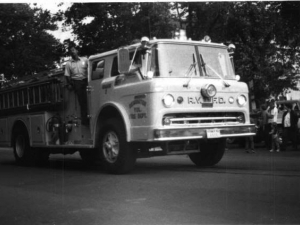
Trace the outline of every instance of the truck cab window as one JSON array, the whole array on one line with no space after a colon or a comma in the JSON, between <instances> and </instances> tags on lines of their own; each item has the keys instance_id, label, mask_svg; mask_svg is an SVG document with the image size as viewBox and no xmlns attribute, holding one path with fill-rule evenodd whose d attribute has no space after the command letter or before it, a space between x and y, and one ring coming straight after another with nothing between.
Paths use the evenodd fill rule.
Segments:
<instances>
[{"instance_id":1,"label":"truck cab window","mask_svg":"<svg viewBox=\"0 0 300 225\"><path fill-rule=\"evenodd\" d=\"M111 77L118 76L120 74L118 70L118 66L117 57L116 55L113 60L111 71Z\"/></svg>"},{"instance_id":2,"label":"truck cab window","mask_svg":"<svg viewBox=\"0 0 300 225\"><path fill-rule=\"evenodd\" d=\"M152 48L151 63L150 70L153 71L155 77L156 76L160 76L159 71L158 56L157 58L158 52L158 51L156 47L154 48Z\"/></svg>"},{"instance_id":3,"label":"truck cab window","mask_svg":"<svg viewBox=\"0 0 300 225\"><path fill-rule=\"evenodd\" d=\"M102 60L98 60L92 63L92 70L91 79L93 80L102 79L104 76L104 68L105 62L102 58Z\"/></svg>"},{"instance_id":4,"label":"truck cab window","mask_svg":"<svg viewBox=\"0 0 300 225\"><path fill-rule=\"evenodd\" d=\"M130 58L131 62L133 59L133 65L140 65L140 67L142 63L141 56L141 52L142 51L138 50L135 55L136 56L134 56L134 52L131 52L130 54ZM132 58L134 57L134 59Z\"/></svg>"}]
</instances>

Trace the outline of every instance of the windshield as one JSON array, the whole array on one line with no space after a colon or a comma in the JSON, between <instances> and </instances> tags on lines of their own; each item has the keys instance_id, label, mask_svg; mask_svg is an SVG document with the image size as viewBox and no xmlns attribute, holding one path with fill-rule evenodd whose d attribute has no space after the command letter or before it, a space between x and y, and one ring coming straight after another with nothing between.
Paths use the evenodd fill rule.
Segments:
<instances>
[{"instance_id":1,"label":"windshield","mask_svg":"<svg viewBox=\"0 0 300 225\"><path fill-rule=\"evenodd\" d=\"M232 67L227 50L226 48L221 48L209 46L196 46L190 45L168 44L159 44L157 48L157 52L158 58L157 62L159 65L159 76L164 77L203 77L216 78L220 79L220 77L227 79L235 79ZM200 60L201 55L203 60ZM201 69L199 72L199 67Z\"/></svg>"},{"instance_id":2,"label":"windshield","mask_svg":"<svg viewBox=\"0 0 300 225\"><path fill-rule=\"evenodd\" d=\"M199 51L203 59L205 70L206 68L206 73L208 77L211 77L220 78L220 76L224 79L235 79L232 66L229 57L229 53L228 55L227 49L222 48L210 47L199 46Z\"/></svg>"}]
</instances>

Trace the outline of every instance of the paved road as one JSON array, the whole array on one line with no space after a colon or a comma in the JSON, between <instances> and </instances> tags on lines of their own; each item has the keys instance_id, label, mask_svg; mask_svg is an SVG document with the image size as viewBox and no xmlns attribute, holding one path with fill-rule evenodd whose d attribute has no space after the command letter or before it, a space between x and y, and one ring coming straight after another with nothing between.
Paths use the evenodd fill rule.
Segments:
<instances>
[{"instance_id":1,"label":"paved road","mask_svg":"<svg viewBox=\"0 0 300 225\"><path fill-rule=\"evenodd\" d=\"M49 165L41 168L35 167L22 167L16 166L11 152L6 149L0 149L0 224L6 225L82 225L171 224L294 224L300 224L300 152L270 153L262 149L258 149L256 154L247 154L241 149L231 148L226 153L221 162L213 168L196 168L186 156L176 156L139 159L135 171L128 175L113 175L107 174L99 168L84 166L78 155L68 156L56 155L51 157Z\"/></svg>"}]
</instances>

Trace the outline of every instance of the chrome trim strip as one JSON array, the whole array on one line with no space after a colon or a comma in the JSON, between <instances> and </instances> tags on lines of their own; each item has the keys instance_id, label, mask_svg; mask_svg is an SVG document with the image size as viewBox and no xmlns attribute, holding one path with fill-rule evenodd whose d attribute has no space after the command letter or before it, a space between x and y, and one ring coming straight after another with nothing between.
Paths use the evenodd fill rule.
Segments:
<instances>
[{"instance_id":1,"label":"chrome trim strip","mask_svg":"<svg viewBox=\"0 0 300 225\"><path fill-rule=\"evenodd\" d=\"M208 129L212 129L212 128L211 126L199 126L199 124L183 124L188 127L185 128L188 129L192 127L195 128ZM179 128L177 129L182 129L182 125L177 127L175 126L170 127L170 126L165 125L164 127L160 128L157 129L162 130L171 130L175 129ZM222 124L224 126L215 127L215 125L217 124L211 124L214 126L213 128L232 128L230 127L234 128L238 128L237 127L236 125ZM239 124L238 127L254 127L254 124ZM180 124L175 124L178 125ZM188 125L190 126L187 126Z\"/></svg>"},{"instance_id":2,"label":"chrome trim strip","mask_svg":"<svg viewBox=\"0 0 300 225\"><path fill-rule=\"evenodd\" d=\"M174 137L164 138L154 138L155 141L165 141L178 140L178 141L182 140L186 140L199 139L203 138L203 136L193 136L191 137L176 137L172 138Z\"/></svg>"},{"instance_id":3,"label":"chrome trim strip","mask_svg":"<svg viewBox=\"0 0 300 225\"><path fill-rule=\"evenodd\" d=\"M164 138L154 138L155 141L174 141L178 140L178 141L182 140L186 140L199 139L203 138L203 136L193 136L191 137L176 137L172 138L174 137ZM244 133L242 134L235 134L219 135L221 136L217 138L213 138L215 139L231 137L239 137L250 136L254 136L257 134L255 133ZM210 139L214 139L212 138L206 138L207 140Z\"/></svg>"},{"instance_id":4,"label":"chrome trim strip","mask_svg":"<svg viewBox=\"0 0 300 225\"><path fill-rule=\"evenodd\" d=\"M202 128L204 127L202 126L210 126L208 125L215 126L220 126L224 125L225 126L241 124L238 122L229 122L215 123L211 122L209 123L190 123L176 124L178 123L174 124L166 125L165 126L188 126L192 127L194 126L198 126ZM171 127L173 128L175 127Z\"/></svg>"},{"instance_id":5,"label":"chrome trim strip","mask_svg":"<svg viewBox=\"0 0 300 225\"><path fill-rule=\"evenodd\" d=\"M238 117L194 117L192 118L170 118L170 121L186 121L199 120L203 121L201 120L220 120L224 119L222 120L234 119L238 119Z\"/></svg>"}]
</instances>

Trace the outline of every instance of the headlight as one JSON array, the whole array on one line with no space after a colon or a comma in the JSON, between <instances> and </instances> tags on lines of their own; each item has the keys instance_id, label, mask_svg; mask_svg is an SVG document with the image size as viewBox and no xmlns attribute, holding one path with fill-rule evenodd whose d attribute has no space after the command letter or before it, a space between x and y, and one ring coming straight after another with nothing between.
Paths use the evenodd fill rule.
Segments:
<instances>
[{"instance_id":1,"label":"headlight","mask_svg":"<svg viewBox=\"0 0 300 225\"><path fill-rule=\"evenodd\" d=\"M170 94L168 94L164 96L163 101L164 105L167 107L171 107L174 102L174 97Z\"/></svg>"},{"instance_id":2,"label":"headlight","mask_svg":"<svg viewBox=\"0 0 300 225\"><path fill-rule=\"evenodd\" d=\"M216 87L214 85L210 84L206 84L201 90L202 95L205 97L211 98L215 96L217 92Z\"/></svg>"},{"instance_id":3,"label":"headlight","mask_svg":"<svg viewBox=\"0 0 300 225\"><path fill-rule=\"evenodd\" d=\"M244 95L240 95L237 99L237 102L239 106L243 106L246 105L247 101L247 99Z\"/></svg>"}]
</instances>

